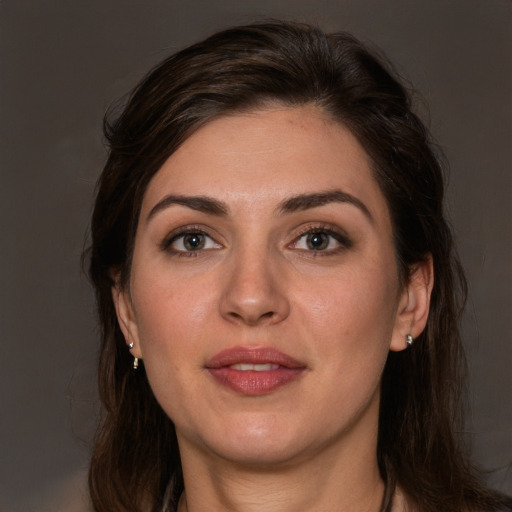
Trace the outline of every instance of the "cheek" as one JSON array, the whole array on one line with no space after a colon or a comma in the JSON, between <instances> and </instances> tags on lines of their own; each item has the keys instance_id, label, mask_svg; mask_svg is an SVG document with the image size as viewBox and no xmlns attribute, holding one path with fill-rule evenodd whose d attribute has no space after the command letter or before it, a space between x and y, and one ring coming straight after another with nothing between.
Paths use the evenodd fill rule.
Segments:
<instances>
[{"instance_id":1,"label":"cheek","mask_svg":"<svg viewBox=\"0 0 512 512\"><path fill-rule=\"evenodd\" d=\"M301 310L297 315L305 319L305 328L308 332L317 367L330 376L329 381L333 383L334 400L341 400L336 407L342 409L347 405L346 400L363 403L371 396L379 385L381 374L388 355L396 317L397 293L393 279L388 280L385 273L370 267L361 267L359 271L344 275L330 281L328 286L309 286L304 292Z\"/></svg>"},{"instance_id":2,"label":"cheek","mask_svg":"<svg viewBox=\"0 0 512 512\"><path fill-rule=\"evenodd\" d=\"M330 399L325 402L325 414L336 422L339 417L361 409L375 396L388 355L396 317L397 299L397 288L394 280L385 278L385 273L362 267L360 271L331 280L328 286L310 286L304 289L302 305L299 309L298 316L304 318L304 330L308 332L316 368L325 379L317 384L330 394Z\"/></svg>"},{"instance_id":3,"label":"cheek","mask_svg":"<svg viewBox=\"0 0 512 512\"><path fill-rule=\"evenodd\" d=\"M167 268L164 262L157 262L154 267L142 266L134 271L135 278L132 284L132 294L136 308L137 323L146 336L141 336L141 343L146 344L150 339L150 344L157 343L167 344L170 338L177 339L184 337L189 339L197 334L197 330L204 326L215 302L213 286L209 285L207 275L203 274L184 279Z\"/></svg>"},{"instance_id":4,"label":"cheek","mask_svg":"<svg viewBox=\"0 0 512 512\"><path fill-rule=\"evenodd\" d=\"M346 344L365 346L369 344L381 344L389 341L395 323L397 303L397 281L392 270L373 265L362 265L351 268L350 272L341 272L326 279L309 281L296 293L299 315L310 329L318 334L321 339L330 341L335 349L343 350Z\"/></svg>"},{"instance_id":5,"label":"cheek","mask_svg":"<svg viewBox=\"0 0 512 512\"><path fill-rule=\"evenodd\" d=\"M177 278L167 280L158 272L158 279L141 276L139 287L135 281L133 292L134 300L138 306L136 312L140 346L147 374L158 400L162 401L161 393L181 392L183 382L187 380L182 376L186 370L190 372L191 362L196 364L192 371L202 372L202 366L197 356L203 340L209 329L211 319L216 307L216 300L204 281L200 284L193 281L181 282Z\"/></svg>"}]
</instances>

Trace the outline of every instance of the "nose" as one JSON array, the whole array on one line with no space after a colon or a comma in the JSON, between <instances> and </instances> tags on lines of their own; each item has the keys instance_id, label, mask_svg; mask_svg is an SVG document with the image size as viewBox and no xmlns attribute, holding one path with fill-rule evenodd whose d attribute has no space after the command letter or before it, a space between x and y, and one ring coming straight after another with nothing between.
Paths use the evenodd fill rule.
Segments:
<instances>
[{"instance_id":1,"label":"nose","mask_svg":"<svg viewBox=\"0 0 512 512\"><path fill-rule=\"evenodd\" d=\"M279 266L266 249L262 249L257 252L248 250L234 255L223 275L223 288L219 305L221 314L228 321L250 326L267 325L279 323L289 315L290 305L286 292L285 273L280 271Z\"/></svg>"}]
</instances>

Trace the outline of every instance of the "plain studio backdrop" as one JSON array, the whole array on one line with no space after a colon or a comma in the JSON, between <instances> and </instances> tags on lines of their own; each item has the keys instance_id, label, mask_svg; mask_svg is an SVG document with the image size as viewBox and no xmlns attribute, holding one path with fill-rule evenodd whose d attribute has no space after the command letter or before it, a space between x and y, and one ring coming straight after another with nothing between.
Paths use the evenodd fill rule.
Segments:
<instances>
[{"instance_id":1,"label":"plain studio backdrop","mask_svg":"<svg viewBox=\"0 0 512 512\"><path fill-rule=\"evenodd\" d=\"M473 446L475 462L485 470L489 483L512 494L512 165L512 2L508 0L280 0L194 0L184 1L58 0L0 0L0 220L1 224L0 279L0 511L5 512L72 512L86 510L84 479L98 410L95 369L98 341L91 287L80 271L80 258L92 205L94 185L106 156L101 133L102 116L110 104L128 91L150 67L174 51L224 27L272 17L314 22L328 31L346 30L383 49L402 75L413 82L429 106L420 109L450 161L449 210L470 284L470 298L464 326L472 386L468 398L472 410L466 433Z\"/></svg>"}]
</instances>

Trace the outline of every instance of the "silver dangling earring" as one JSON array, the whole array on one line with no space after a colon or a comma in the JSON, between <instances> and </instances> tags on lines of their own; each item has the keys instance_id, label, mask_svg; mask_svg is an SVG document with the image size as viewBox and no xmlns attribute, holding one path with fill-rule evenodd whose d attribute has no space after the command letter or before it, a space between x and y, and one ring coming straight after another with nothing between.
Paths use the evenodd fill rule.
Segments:
<instances>
[{"instance_id":1,"label":"silver dangling earring","mask_svg":"<svg viewBox=\"0 0 512 512\"><path fill-rule=\"evenodd\" d=\"M406 343L409 347L413 345L414 340L411 334L408 334L406 337Z\"/></svg>"},{"instance_id":2,"label":"silver dangling earring","mask_svg":"<svg viewBox=\"0 0 512 512\"><path fill-rule=\"evenodd\" d=\"M138 369L139 363L139 359L136 357L134 357L133 365L133 369L136 370ZM134 343L133 341L128 344L129 350L130 350L134 347Z\"/></svg>"}]
</instances>

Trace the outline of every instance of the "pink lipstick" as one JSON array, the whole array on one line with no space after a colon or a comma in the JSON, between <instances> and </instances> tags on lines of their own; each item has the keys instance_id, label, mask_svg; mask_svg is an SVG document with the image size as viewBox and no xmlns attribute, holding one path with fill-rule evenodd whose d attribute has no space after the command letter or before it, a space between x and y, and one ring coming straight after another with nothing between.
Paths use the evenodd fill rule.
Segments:
<instances>
[{"instance_id":1,"label":"pink lipstick","mask_svg":"<svg viewBox=\"0 0 512 512\"><path fill-rule=\"evenodd\" d=\"M273 348L250 349L242 347L233 347L217 354L205 364L209 372L218 382L239 393L247 395L254 396L270 393L294 380L300 376L306 368L304 364L285 354Z\"/></svg>"}]
</instances>

